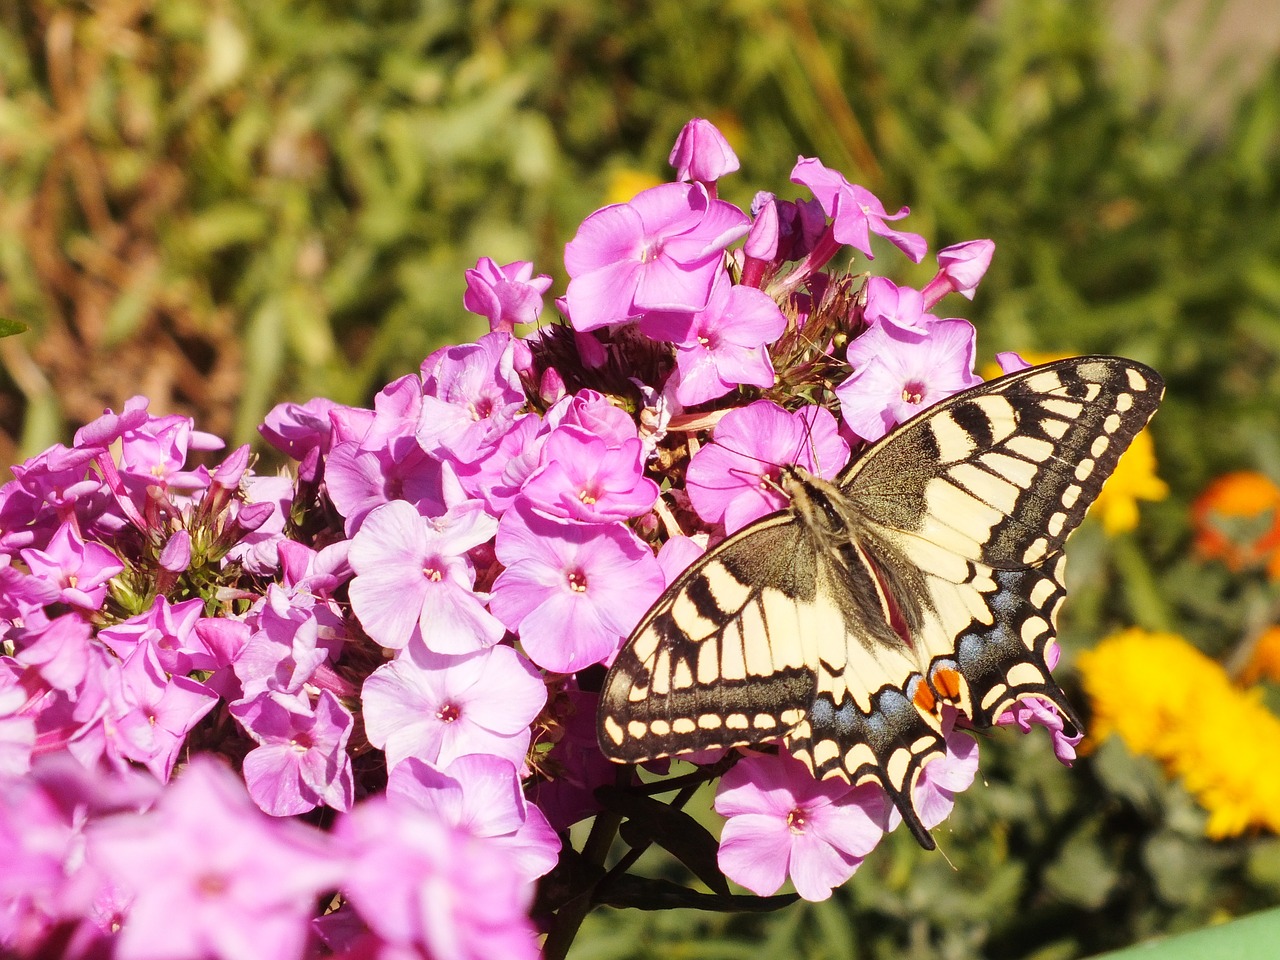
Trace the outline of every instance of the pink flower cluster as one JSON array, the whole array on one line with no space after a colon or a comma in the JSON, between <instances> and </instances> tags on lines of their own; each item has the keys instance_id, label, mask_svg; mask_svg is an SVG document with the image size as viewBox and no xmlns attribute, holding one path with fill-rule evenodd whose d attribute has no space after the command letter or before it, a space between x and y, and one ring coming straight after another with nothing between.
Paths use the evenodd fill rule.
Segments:
<instances>
[{"instance_id":1,"label":"pink flower cluster","mask_svg":"<svg viewBox=\"0 0 1280 960\"><path fill-rule=\"evenodd\" d=\"M732 150L710 123L692 121L671 153L680 178L590 215L565 250L569 287L557 304L568 322L515 332L539 319L550 280L525 263L480 262L467 276L466 308L489 319L491 333L435 353L360 409L322 400L277 406L260 429L266 441L297 464L292 477L254 473L247 447L202 466L222 444L182 417L153 415L140 397L20 466L0 492L0 863L0 949L18 955L150 957L535 957L537 924L555 929L555 898L534 909L534 885L563 859L568 827L600 810L598 786L626 786L593 742L599 676L653 600L707 544L782 506L774 479L783 462L832 478L855 450L933 402L975 383L973 327L927 313L949 291L970 296L992 255L989 240L942 250L937 275L922 291L823 272L844 245L870 256L873 233L919 262L926 242L887 225L903 216L814 159L800 159L792 175L814 200L758 195L749 214L716 197L715 180L738 167ZM877 788L817 781L786 753L751 751L721 779L715 807L727 819L719 852L723 874L760 895L790 880L803 898L824 899L900 819ZM954 732L947 757L928 766L915 798L927 826L940 822L976 771L975 742ZM1008 722L1053 725L1054 715L1026 707Z\"/></svg>"}]
</instances>

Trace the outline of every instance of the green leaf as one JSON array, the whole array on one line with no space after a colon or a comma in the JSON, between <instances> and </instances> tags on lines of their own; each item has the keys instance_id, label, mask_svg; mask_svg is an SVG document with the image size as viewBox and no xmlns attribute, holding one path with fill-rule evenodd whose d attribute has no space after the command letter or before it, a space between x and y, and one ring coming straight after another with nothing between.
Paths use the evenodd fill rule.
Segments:
<instances>
[{"instance_id":1,"label":"green leaf","mask_svg":"<svg viewBox=\"0 0 1280 960\"><path fill-rule=\"evenodd\" d=\"M26 325L21 322L2 317L0 317L0 337L5 337L23 333L29 329Z\"/></svg>"},{"instance_id":2,"label":"green leaf","mask_svg":"<svg viewBox=\"0 0 1280 960\"><path fill-rule=\"evenodd\" d=\"M671 853L714 892L727 896L729 892L727 881L719 869L717 860L718 842L714 836L688 814L650 797L640 796L611 787L600 787L596 795L608 809L622 814L628 818L619 831L623 839L634 848L654 843Z\"/></svg>"},{"instance_id":3,"label":"green leaf","mask_svg":"<svg viewBox=\"0 0 1280 960\"><path fill-rule=\"evenodd\" d=\"M1280 909L1268 911L1180 936L1144 942L1132 947L1100 956L1095 960L1244 960L1276 956L1276 945L1280 942Z\"/></svg>"}]
</instances>

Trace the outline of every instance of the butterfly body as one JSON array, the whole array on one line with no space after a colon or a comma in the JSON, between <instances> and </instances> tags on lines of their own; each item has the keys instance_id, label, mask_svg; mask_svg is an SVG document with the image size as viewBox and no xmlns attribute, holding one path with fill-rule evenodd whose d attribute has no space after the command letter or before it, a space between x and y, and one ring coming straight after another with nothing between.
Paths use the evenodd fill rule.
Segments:
<instances>
[{"instance_id":1,"label":"butterfly body","mask_svg":"<svg viewBox=\"0 0 1280 960\"><path fill-rule=\"evenodd\" d=\"M1036 695L1053 704L1071 729L1076 718L1044 662L1062 600L1063 546L1127 445L1154 413L1163 389L1159 377L1147 367L1119 358L1087 356L1021 371L950 397L897 428L829 482L797 466L781 467L778 482L790 505L728 537L681 574L652 606L617 657L603 687L597 737L606 756L631 763L698 750L749 745L779 739L819 777L881 783L922 845L933 845L914 808L911 792L924 765L945 753L947 708L977 728L988 727L1017 700Z\"/></svg>"}]
</instances>

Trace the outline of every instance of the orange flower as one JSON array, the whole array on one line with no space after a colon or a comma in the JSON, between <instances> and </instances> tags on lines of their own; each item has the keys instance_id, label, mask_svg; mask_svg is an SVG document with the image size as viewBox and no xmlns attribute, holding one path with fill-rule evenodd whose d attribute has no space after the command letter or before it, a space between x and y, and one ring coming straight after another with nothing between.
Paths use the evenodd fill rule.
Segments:
<instances>
[{"instance_id":1,"label":"orange flower","mask_svg":"<svg viewBox=\"0 0 1280 960\"><path fill-rule=\"evenodd\" d=\"M1272 626L1261 634L1254 646L1249 660L1240 675L1240 682L1245 685L1251 685L1263 680L1280 683L1280 627Z\"/></svg>"},{"instance_id":2,"label":"orange flower","mask_svg":"<svg viewBox=\"0 0 1280 960\"><path fill-rule=\"evenodd\" d=\"M1195 533L1194 546L1204 558L1220 560L1234 571L1264 566L1273 579L1280 578L1280 489L1270 478L1256 471L1238 471L1218 477L1202 493L1192 506L1191 515Z\"/></svg>"}]
</instances>

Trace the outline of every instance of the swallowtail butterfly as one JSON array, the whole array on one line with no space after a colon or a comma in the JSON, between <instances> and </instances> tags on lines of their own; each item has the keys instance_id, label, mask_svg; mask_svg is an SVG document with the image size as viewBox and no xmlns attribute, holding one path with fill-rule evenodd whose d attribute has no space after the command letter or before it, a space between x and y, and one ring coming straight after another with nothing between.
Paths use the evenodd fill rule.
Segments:
<instances>
[{"instance_id":1,"label":"swallowtail butterfly","mask_svg":"<svg viewBox=\"0 0 1280 960\"><path fill-rule=\"evenodd\" d=\"M1072 734L1079 723L1044 661L1063 596L1064 545L1131 441L1153 416L1164 391L1160 377L1145 365L1114 357L1080 357L1029 368L971 388L925 410L873 445L830 483L796 466L782 467L779 482L791 504L725 539L683 572L651 607L619 654L604 683L598 718L598 739L603 752L615 761L634 763L699 750L756 744L778 738L819 777L881 784L925 848L935 845L912 807L912 790L924 765L944 752L942 705L951 705L976 729L986 728L1020 698L1041 697L1055 706Z\"/></svg>"}]
</instances>

